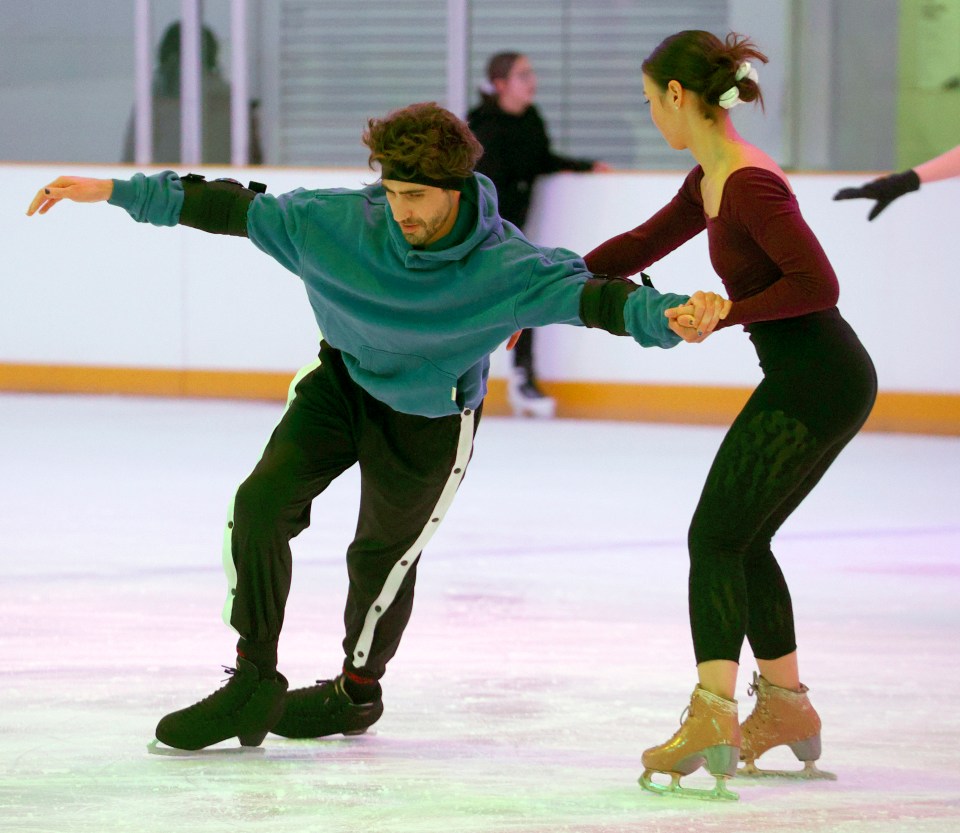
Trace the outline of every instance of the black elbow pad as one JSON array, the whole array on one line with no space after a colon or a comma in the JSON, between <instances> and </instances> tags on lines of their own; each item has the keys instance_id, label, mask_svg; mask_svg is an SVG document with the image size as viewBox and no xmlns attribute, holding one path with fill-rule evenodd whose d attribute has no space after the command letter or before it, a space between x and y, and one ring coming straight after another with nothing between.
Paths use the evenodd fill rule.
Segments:
<instances>
[{"instance_id":1,"label":"black elbow pad","mask_svg":"<svg viewBox=\"0 0 960 833\"><path fill-rule=\"evenodd\" d=\"M251 188L244 188L239 182L229 179L219 179L209 183L200 175L190 174L180 179L184 190L184 201L179 220L180 224L199 229L210 233L247 237L247 214L250 204L258 193L262 193L266 188L258 183L251 183Z\"/></svg>"},{"instance_id":2,"label":"black elbow pad","mask_svg":"<svg viewBox=\"0 0 960 833\"><path fill-rule=\"evenodd\" d=\"M624 320L624 306L629 295L638 289L638 285L625 278L593 277L586 282L581 293L579 313L583 324L590 328L601 328L615 335L625 336L630 334L626 331Z\"/></svg>"}]
</instances>

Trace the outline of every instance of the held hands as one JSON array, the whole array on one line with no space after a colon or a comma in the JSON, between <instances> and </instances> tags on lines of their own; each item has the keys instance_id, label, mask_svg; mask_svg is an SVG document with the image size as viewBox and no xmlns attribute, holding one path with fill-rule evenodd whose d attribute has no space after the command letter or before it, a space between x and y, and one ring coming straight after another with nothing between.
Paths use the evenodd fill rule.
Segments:
<instances>
[{"instance_id":1,"label":"held hands","mask_svg":"<svg viewBox=\"0 0 960 833\"><path fill-rule=\"evenodd\" d=\"M920 178L914 170L909 170L876 179L858 188L843 188L834 195L833 200L844 200L860 198L876 199L876 203L868 214L868 220L872 221L895 199L907 193L918 190L920 186Z\"/></svg>"},{"instance_id":2,"label":"held hands","mask_svg":"<svg viewBox=\"0 0 960 833\"><path fill-rule=\"evenodd\" d=\"M38 211L41 215L46 213L60 201L65 199L77 202L88 203L104 201L110 198L113 188L113 180L65 176L61 176L38 191L27 210L27 216L31 216Z\"/></svg>"},{"instance_id":3,"label":"held hands","mask_svg":"<svg viewBox=\"0 0 960 833\"><path fill-rule=\"evenodd\" d=\"M698 291L691 296L687 304L667 309L664 314L669 320L669 328L685 341L691 343L700 343L710 335L719 322L727 317L732 307L732 302L712 292Z\"/></svg>"}]
</instances>

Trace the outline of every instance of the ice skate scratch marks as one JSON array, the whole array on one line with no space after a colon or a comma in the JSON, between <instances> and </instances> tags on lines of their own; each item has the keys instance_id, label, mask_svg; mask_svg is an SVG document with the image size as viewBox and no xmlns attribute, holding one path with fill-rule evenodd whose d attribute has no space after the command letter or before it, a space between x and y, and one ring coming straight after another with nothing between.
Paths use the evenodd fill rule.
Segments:
<instances>
[{"instance_id":1,"label":"ice skate scratch marks","mask_svg":"<svg viewBox=\"0 0 960 833\"><path fill-rule=\"evenodd\" d=\"M600 554L607 552L686 548L685 536L668 538L555 544L541 543L519 546L457 545L456 550L431 549L431 561L438 562L473 556L513 558L524 555L576 553ZM80 579L107 582L138 577L197 575L212 573L223 574L222 564L211 565L178 565L166 567L119 569L112 566L109 571L77 571L49 573L34 572L3 576L5 582L31 581L41 578L48 584L68 582ZM948 525L935 527L833 530L802 532L780 532L777 537L778 542L793 541L886 540L960 536L960 525ZM952 564L922 564L911 563L884 565L868 568L848 567L846 571L897 574L960 576L960 567ZM298 568L341 568L325 557L313 557L300 553L297 562Z\"/></svg>"},{"instance_id":2,"label":"ice skate scratch marks","mask_svg":"<svg viewBox=\"0 0 960 833\"><path fill-rule=\"evenodd\" d=\"M846 572L877 575L906 575L915 576L960 578L960 564L954 563L918 563L910 561L881 565L852 566L845 569Z\"/></svg>"}]
</instances>

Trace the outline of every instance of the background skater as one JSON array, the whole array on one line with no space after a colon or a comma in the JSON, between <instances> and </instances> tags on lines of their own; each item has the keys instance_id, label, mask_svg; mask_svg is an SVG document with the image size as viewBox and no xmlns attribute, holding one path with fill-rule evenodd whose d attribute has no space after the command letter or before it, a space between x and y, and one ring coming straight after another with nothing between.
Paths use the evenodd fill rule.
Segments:
<instances>
[{"instance_id":1,"label":"background skater","mask_svg":"<svg viewBox=\"0 0 960 833\"><path fill-rule=\"evenodd\" d=\"M496 186L500 216L524 231L537 176L563 171L609 171L606 163L563 156L553 151L544 120L534 102L537 89L537 77L526 55L515 52L500 52L490 58L487 65L487 87L481 91L482 102L468 114L468 124L483 146L484 151L476 169L490 178ZM521 416L553 417L557 403L539 387L535 370L534 331L528 328L522 331L512 354L512 367L508 376L508 400L515 414Z\"/></svg>"}]
</instances>

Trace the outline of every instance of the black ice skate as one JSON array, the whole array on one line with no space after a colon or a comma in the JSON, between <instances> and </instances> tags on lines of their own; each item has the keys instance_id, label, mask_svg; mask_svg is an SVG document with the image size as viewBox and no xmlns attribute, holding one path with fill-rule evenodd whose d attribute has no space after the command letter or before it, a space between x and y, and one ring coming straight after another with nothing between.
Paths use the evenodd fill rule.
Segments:
<instances>
[{"instance_id":1,"label":"black ice skate","mask_svg":"<svg viewBox=\"0 0 960 833\"><path fill-rule=\"evenodd\" d=\"M236 669L224 668L231 677L226 685L208 697L189 707L169 714L161 719L156 729L157 741L175 749L194 751L234 737L238 738L243 747L257 747L276 723L283 711L285 693L288 686L287 680L280 674L270 679L261 679L257 666L239 657ZM153 742L151 750L159 752Z\"/></svg>"},{"instance_id":2,"label":"black ice skate","mask_svg":"<svg viewBox=\"0 0 960 833\"><path fill-rule=\"evenodd\" d=\"M284 712L280 720L271 731L283 737L299 739L317 738L335 734L352 735L361 735L383 715L382 693L379 688L375 701L359 704L355 703L343 688L343 674L332 680L319 680L316 685L291 691L286 695Z\"/></svg>"}]
</instances>

